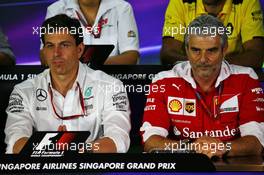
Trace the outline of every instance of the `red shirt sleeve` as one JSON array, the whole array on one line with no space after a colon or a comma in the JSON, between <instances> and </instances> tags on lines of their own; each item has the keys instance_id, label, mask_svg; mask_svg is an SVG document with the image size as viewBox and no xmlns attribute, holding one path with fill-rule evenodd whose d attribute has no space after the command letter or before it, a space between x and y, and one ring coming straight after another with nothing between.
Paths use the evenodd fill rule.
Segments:
<instances>
[{"instance_id":1,"label":"red shirt sleeve","mask_svg":"<svg viewBox=\"0 0 264 175\"><path fill-rule=\"evenodd\" d=\"M244 89L244 93L242 95L242 102L240 105L240 119L239 123L240 125L253 121L260 122L264 122L264 97L263 90L261 86L259 81L248 77L248 80L246 85Z\"/></svg>"},{"instance_id":2,"label":"red shirt sleeve","mask_svg":"<svg viewBox=\"0 0 264 175\"><path fill-rule=\"evenodd\" d=\"M145 104L144 112L143 123L145 122L149 122L152 126L161 127L167 130L169 130L170 125L170 121L169 116L167 111L167 107L166 100L164 97L166 92L165 87L166 87L165 84L162 83L162 80L161 80L151 84L150 89L150 93L147 97L146 106Z\"/></svg>"}]
</instances>

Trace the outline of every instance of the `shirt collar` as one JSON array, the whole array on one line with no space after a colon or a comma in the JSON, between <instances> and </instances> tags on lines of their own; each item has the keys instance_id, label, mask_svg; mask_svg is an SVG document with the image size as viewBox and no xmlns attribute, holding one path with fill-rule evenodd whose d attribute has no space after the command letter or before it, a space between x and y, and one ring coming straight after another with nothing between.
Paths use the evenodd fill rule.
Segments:
<instances>
[{"instance_id":1,"label":"shirt collar","mask_svg":"<svg viewBox=\"0 0 264 175\"><path fill-rule=\"evenodd\" d=\"M99 18L109 10L115 7L121 3L121 1L119 0L101 0L101 2L98 12L97 17L99 17Z\"/></svg>"},{"instance_id":2,"label":"shirt collar","mask_svg":"<svg viewBox=\"0 0 264 175\"><path fill-rule=\"evenodd\" d=\"M226 1L221 12L217 15L220 16L223 14L227 14L230 13L232 6L232 0L226 0ZM204 14L208 14L205 9L203 4L202 0L197 0L197 7L196 11L197 9L197 14L200 15Z\"/></svg>"},{"instance_id":3,"label":"shirt collar","mask_svg":"<svg viewBox=\"0 0 264 175\"><path fill-rule=\"evenodd\" d=\"M215 87L218 87L221 82L228 78L231 74L231 69L229 63L226 61L222 61L222 63L220 73L215 84Z\"/></svg>"},{"instance_id":4,"label":"shirt collar","mask_svg":"<svg viewBox=\"0 0 264 175\"><path fill-rule=\"evenodd\" d=\"M117 0L101 0L100 6L97 14L95 22L96 21L98 21L102 15L103 15L109 10L115 7L121 3L123 1ZM81 14L82 14L79 6L78 0L65 0L65 9L66 11L71 10L77 11L76 10Z\"/></svg>"},{"instance_id":5,"label":"shirt collar","mask_svg":"<svg viewBox=\"0 0 264 175\"><path fill-rule=\"evenodd\" d=\"M76 80L77 81L81 84L79 85L82 85L84 81L86 73L85 67L87 67L87 65L85 64L81 64L83 63L79 62L79 66L78 73Z\"/></svg>"},{"instance_id":6,"label":"shirt collar","mask_svg":"<svg viewBox=\"0 0 264 175\"><path fill-rule=\"evenodd\" d=\"M75 10L80 11L80 6L79 8L78 0L65 0L65 9L66 11L71 10Z\"/></svg>"},{"instance_id":7,"label":"shirt collar","mask_svg":"<svg viewBox=\"0 0 264 175\"><path fill-rule=\"evenodd\" d=\"M191 85L195 90L197 87L197 86L194 79L193 78L191 74L191 66L189 61L187 61L177 64L173 67L173 71L176 76L176 77L180 77L184 79L186 81L191 84ZM231 74L231 70L230 66L227 61L222 61L221 68L219 76L218 76L215 84L215 88L217 88L221 82L228 78Z\"/></svg>"}]
</instances>

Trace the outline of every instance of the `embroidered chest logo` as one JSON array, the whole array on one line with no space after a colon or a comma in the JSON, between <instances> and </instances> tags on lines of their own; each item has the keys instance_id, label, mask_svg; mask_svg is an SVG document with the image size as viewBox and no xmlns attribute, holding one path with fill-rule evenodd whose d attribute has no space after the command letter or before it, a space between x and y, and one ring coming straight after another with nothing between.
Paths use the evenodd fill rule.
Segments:
<instances>
[{"instance_id":1,"label":"embroidered chest logo","mask_svg":"<svg viewBox=\"0 0 264 175\"><path fill-rule=\"evenodd\" d=\"M240 94L235 95L231 94L225 94L221 96L221 100L220 111L221 115L222 113L239 112L238 97ZM218 101L216 96L214 98L215 103L214 101L214 113L216 114L217 110L216 112L216 103L220 103L216 101Z\"/></svg>"},{"instance_id":2,"label":"embroidered chest logo","mask_svg":"<svg viewBox=\"0 0 264 175\"><path fill-rule=\"evenodd\" d=\"M47 98L47 92L43 89L37 89L36 92L36 97L38 101L45 101Z\"/></svg>"},{"instance_id":3,"label":"embroidered chest logo","mask_svg":"<svg viewBox=\"0 0 264 175\"><path fill-rule=\"evenodd\" d=\"M173 101L172 99L169 103L169 107L172 112L179 112L180 110L181 108L182 110L182 104L179 100L175 99Z\"/></svg>"},{"instance_id":4,"label":"embroidered chest logo","mask_svg":"<svg viewBox=\"0 0 264 175\"><path fill-rule=\"evenodd\" d=\"M85 96L87 98L91 96L92 94L92 87L88 87L85 91L84 97Z\"/></svg>"},{"instance_id":5,"label":"embroidered chest logo","mask_svg":"<svg viewBox=\"0 0 264 175\"><path fill-rule=\"evenodd\" d=\"M128 38L135 38L136 37L136 33L132 30L130 30L127 35Z\"/></svg>"},{"instance_id":6,"label":"embroidered chest logo","mask_svg":"<svg viewBox=\"0 0 264 175\"><path fill-rule=\"evenodd\" d=\"M167 105L168 113L174 115L178 115L191 116L195 117L196 115L196 101L195 99L183 98L179 97L175 97L169 96L168 99Z\"/></svg>"},{"instance_id":7,"label":"embroidered chest logo","mask_svg":"<svg viewBox=\"0 0 264 175\"><path fill-rule=\"evenodd\" d=\"M189 102L188 100L185 104L185 110L189 113L190 113L194 112L195 108L195 106L194 102Z\"/></svg>"}]
</instances>

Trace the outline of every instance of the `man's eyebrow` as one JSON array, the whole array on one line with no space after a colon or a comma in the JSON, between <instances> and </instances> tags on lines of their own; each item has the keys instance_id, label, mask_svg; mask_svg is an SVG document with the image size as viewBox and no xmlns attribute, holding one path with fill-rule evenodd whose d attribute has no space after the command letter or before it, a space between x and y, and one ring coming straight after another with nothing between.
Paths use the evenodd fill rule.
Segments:
<instances>
[{"instance_id":1,"label":"man's eyebrow","mask_svg":"<svg viewBox=\"0 0 264 175\"><path fill-rule=\"evenodd\" d=\"M69 44L67 43L71 44L73 42L69 41L65 40L67 41L61 41L60 44L66 44L64 43Z\"/></svg>"},{"instance_id":2,"label":"man's eyebrow","mask_svg":"<svg viewBox=\"0 0 264 175\"><path fill-rule=\"evenodd\" d=\"M206 50L211 51L218 50L220 48L218 47L214 47L210 48L206 49Z\"/></svg>"},{"instance_id":3,"label":"man's eyebrow","mask_svg":"<svg viewBox=\"0 0 264 175\"><path fill-rule=\"evenodd\" d=\"M48 41L44 43L44 45L49 44L55 44L53 43Z\"/></svg>"},{"instance_id":4,"label":"man's eyebrow","mask_svg":"<svg viewBox=\"0 0 264 175\"><path fill-rule=\"evenodd\" d=\"M70 41L64 40L66 41L62 41L57 44L72 44L72 42ZM48 41L46 42L44 43L46 44L55 44L55 43Z\"/></svg>"},{"instance_id":5,"label":"man's eyebrow","mask_svg":"<svg viewBox=\"0 0 264 175\"><path fill-rule=\"evenodd\" d=\"M196 48L198 47L191 46L191 49L200 50L202 49L200 48Z\"/></svg>"}]
</instances>

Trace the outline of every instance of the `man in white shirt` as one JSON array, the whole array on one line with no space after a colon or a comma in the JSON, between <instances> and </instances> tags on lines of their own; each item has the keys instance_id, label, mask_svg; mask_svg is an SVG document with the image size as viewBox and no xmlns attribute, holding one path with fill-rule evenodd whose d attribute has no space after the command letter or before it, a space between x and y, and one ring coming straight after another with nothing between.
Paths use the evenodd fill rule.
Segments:
<instances>
[{"instance_id":1,"label":"man in white shirt","mask_svg":"<svg viewBox=\"0 0 264 175\"><path fill-rule=\"evenodd\" d=\"M81 23L82 27L86 29L84 35L84 44L87 45L100 44L98 45L107 44L112 44L115 46L114 49L104 64L135 64L138 62L139 54L138 50L139 50L138 32L133 12L131 5L127 2L123 0L59 0L49 6L47 10L46 19L59 14L66 14L71 17L78 19Z\"/></svg>"},{"instance_id":2,"label":"man in white shirt","mask_svg":"<svg viewBox=\"0 0 264 175\"><path fill-rule=\"evenodd\" d=\"M37 131L90 131L91 134L86 141L98 146L92 148L92 152L126 152L130 144L129 132L131 127L130 120L130 112L128 98L122 82L100 71L94 71L87 66L79 62L84 49L82 34L77 33L73 33L71 29L76 29L81 27L79 21L71 18L66 15L58 15L45 21L42 26L42 29L52 28L57 30L46 30L46 33L42 35L42 40L44 44L43 50L43 54L49 68L31 80L27 80L15 86L13 91L10 96L9 105L6 111L8 115L5 131L6 137L5 141L7 145L6 153L19 153L31 135L32 135L33 129Z\"/></svg>"}]
</instances>

